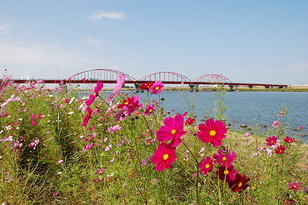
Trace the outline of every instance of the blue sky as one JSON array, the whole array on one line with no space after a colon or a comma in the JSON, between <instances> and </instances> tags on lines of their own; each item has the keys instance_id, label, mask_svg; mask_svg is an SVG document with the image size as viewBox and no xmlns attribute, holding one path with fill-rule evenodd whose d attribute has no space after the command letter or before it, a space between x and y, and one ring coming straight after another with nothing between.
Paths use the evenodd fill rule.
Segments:
<instances>
[{"instance_id":1,"label":"blue sky","mask_svg":"<svg viewBox=\"0 0 308 205\"><path fill-rule=\"evenodd\" d=\"M192 79L205 74L222 74L234 82L300 84L308 84L308 1L237 0L220 1L208 0L199 1L191 0L108 0L73 0L69 1L57 0L18 0L0 0L0 69L3 75L6 68L16 78L28 75L34 78L57 78L59 69L61 79L82 71L98 68L110 68L124 72L138 79L151 73L163 71L172 71L180 73Z\"/></svg>"}]
</instances>

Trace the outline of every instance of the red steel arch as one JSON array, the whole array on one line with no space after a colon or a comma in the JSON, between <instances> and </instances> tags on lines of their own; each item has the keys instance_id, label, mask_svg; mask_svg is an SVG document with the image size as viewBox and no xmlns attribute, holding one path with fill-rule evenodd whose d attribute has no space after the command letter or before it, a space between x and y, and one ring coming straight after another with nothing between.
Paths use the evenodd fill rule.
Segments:
<instances>
[{"instance_id":1,"label":"red steel arch","mask_svg":"<svg viewBox=\"0 0 308 205\"><path fill-rule=\"evenodd\" d=\"M139 80L150 81L165 81L182 82L191 82L191 80L187 77L181 74L174 72L170 72L167 71L163 72L159 72L153 73L149 75L145 76Z\"/></svg>"},{"instance_id":2,"label":"red steel arch","mask_svg":"<svg viewBox=\"0 0 308 205\"><path fill-rule=\"evenodd\" d=\"M218 74L208 74L200 76L193 80L195 82L211 82L228 83L232 83L228 78Z\"/></svg>"},{"instance_id":3,"label":"red steel arch","mask_svg":"<svg viewBox=\"0 0 308 205\"><path fill-rule=\"evenodd\" d=\"M135 81L137 80L133 77L127 74L116 70L110 69L91 69L93 70L89 70L81 72L71 76L70 80L81 80L85 78L85 79L92 80L115 80L115 81L120 77L118 76L124 74L126 80Z\"/></svg>"}]
</instances>

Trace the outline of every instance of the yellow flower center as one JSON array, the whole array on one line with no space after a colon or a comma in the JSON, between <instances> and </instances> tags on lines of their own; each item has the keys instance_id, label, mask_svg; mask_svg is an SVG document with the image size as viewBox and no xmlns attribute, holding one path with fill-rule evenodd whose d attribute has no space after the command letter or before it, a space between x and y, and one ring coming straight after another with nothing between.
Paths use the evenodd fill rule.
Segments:
<instances>
[{"instance_id":1,"label":"yellow flower center","mask_svg":"<svg viewBox=\"0 0 308 205\"><path fill-rule=\"evenodd\" d=\"M127 105L128 103L128 101L123 104Z\"/></svg>"},{"instance_id":2,"label":"yellow flower center","mask_svg":"<svg viewBox=\"0 0 308 205\"><path fill-rule=\"evenodd\" d=\"M104 172L100 171L98 172L101 174Z\"/></svg>"},{"instance_id":3,"label":"yellow flower center","mask_svg":"<svg viewBox=\"0 0 308 205\"><path fill-rule=\"evenodd\" d=\"M209 135L213 137L214 136L216 135L216 131L215 130L211 130L209 133Z\"/></svg>"},{"instance_id":4,"label":"yellow flower center","mask_svg":"<svg viewBox=\"0 0 308 205\"><path fill-rule=\"evenodd\" d=\"M228 159L225 157L223 157L222 160L225 161Z\"/></svg>"},{"instance_id":5,"label":"yellow flower center","mask_svg":"<svg viewBox=\"0 0 308 205\"><path fill-rule=\"evenodd\" d=\"M150 109L149 112L150 113L154 110Z\"/></svg>"},{"instance_id":6,"label":"yellow flower center","mask_svg":"<svg viewBox=\"0 0 308 205\"><path fill-rule=\"evenodd\" d=\"M174 129L171 131L172 135L175 135L177 131Z\"/></svg>"},{"instance_id":7,"label":"yellow flower center","mask_svg":"<svg viewBox=\"0 0 308 205\"><path fill-rule=\"evenodd\" d=\"M205 167L208 168L211 166L208 164L207 163Z\"/></svg>"},{"instance_id":8,"label":"yellow flower center","mask_svg":"<svg viewBox=\"0 0 308 205\"><path fill-rule=\"evenodd\" d=\"M94 93L94 96L97 96L97 93Z\"/></svg>"},{"instance_id":9,"label":"yellow flower center","mask_svg":"<svg viewBox=\"0 0 308 205\"><path fill-rule=\"evenodd\" d=\"M227 171L226 169L224 172L225 175L228 175L229 173L228 169Z\"/></svg>"},{"instance_id":10,"label":"yellow flower center","mask_svg":"<svg viewBox=\"0 0 308 205\"><path fill-rule=\"evenodd\" d=\"M293 187L293 188L297 188L295 184Z\"/></svg>"},{"instance_id":11,"label":"yellow flower center","mask_svg":"<svg viewBox=\"0 0 308 205\"><path fill-rule=\"evenodd\" d=\"M242 183L240 181L237 185L239 186L237 187L241 187L242 185Z\"/></svg>"},{"instance_id":12,"label":"yellow flower center","mask_svg":"<svg viewBox=\"0 0 308 205\"><path fill-rule=\"evenodd\" d=\"M157 91L161 88L157 86L158 87L155 87L156 92Z\"/></svg>"},{"instance_id":13,"label":"yellow flower center","mask_svg":"<svg viewBox=\"0 0 308 205\"><path fill-rule=\"evenodd\" d=\"M166 160L170 157L169 156L168 154L164 154L163 157L164 160Z\"/></svg>"}]
</instances>

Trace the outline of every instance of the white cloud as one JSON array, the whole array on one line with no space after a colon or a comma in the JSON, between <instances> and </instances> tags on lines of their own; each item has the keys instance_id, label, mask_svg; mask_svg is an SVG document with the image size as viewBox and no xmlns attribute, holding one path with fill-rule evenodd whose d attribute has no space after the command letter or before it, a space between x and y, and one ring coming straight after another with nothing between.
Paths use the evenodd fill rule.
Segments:
<instances>
[{"instance_id":1,"label":"white cloud","mask_svg":"<svg viewBox=\"0 0 308 205\"><path fill-rule=\"evenodd\" d=\"M14 42L6 42L0 41L0 69L4 69L13 70L17 75L12 77L21 77L21 75L25 73L30 76L41 77L53 78L57 77L46 74L51 72L56 73L56 69L60 69L63 74L63 77L67 77L71 73L75 73L95 67L101 68L112 67L116 68L117 66L112 65L111 63L100 57L95 57L78 52L70 50L65 49L60 46L56 44L50 43L36 43L24 41Z\"/></svg>"},{"instance_id":2,"label":"white cloud","mask_svg":"<svg viewBox=\"0 0 308 205\"><path fill-rule=\"evenodd\" d=\"M11 25L5 24L1 25L0 26L0 35L9 34L12 32L8 29L12 26Z\"/></svg>"},{"instance_id":3,"label":"white cloud","mask_svg":"<svg viewBox=\"0 0 308 205\"><path fill-rule=\"evenodd\" d=\"M97 39L92 38L88 36L85 36L87 43L93 45L105 45L107 44Z\"/></svg>"},{"instance_id":4,"label":"white cloud","mask_svg":"<svg viewBox=\"0 0 308 205\"><path fill-rule=\"evenodd\" d=\"M108 18L116 20L117 19L125 19L124 16L124 14L119 12L111 12L102 11L98 12L86 18L91 21L98 21L102 19L103 18Z\"/></svg>"}]
</instances>

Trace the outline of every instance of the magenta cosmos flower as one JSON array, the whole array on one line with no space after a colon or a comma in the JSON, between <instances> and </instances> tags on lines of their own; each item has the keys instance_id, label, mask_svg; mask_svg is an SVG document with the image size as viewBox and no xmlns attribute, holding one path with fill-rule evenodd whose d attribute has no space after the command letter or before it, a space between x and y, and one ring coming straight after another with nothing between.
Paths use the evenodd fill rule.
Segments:
<instances>
[{"instance_id":1,"label":"magenta cosmos flower","mask_svg":"<svg viewBox=\"0 0 308 205\"><path fill-rule=\"evenodd\" d=\"M175 160L177 158L175 152L175 147L171 147L171 145L170 144L162 143L157 147L159 148L155 151L153 156L152 157L151 162L154 164L156 164L156 170L159 172L163 171L165 168L170 169L171 167L171 165Z\"/></svg>"},{"instance_id":2,"label":"magenta cosmos flower","mask_svg":"<svg viewBox=\"0 0 308 205\"><path fill-rule=\"evenodd\" d=\"M290 138L288 135L284 140L285 142L290 144L291 143L295 142L295 138Z\"/></svg>"},{"instance_id":3,"label":"magenta cosmos flower","mask_svg":"<svg viewBox=\"0 0 308 205\"><path fill-rule=\"evenodd\" d=\"M86 105L89 106L93 103L99 92L103 87L103 83L102 83L98 81L96 86L93 91L95 93L91 94L90 94L89 98L86 102Z\"/></svg>"},{"instance_id":4,"label":"magenta cosmos flower","mask_svg":"<svg viewBox=\"0 0 308 205\"><path fill-rule=\"evenodd\" d=\"M222 139L226 137L225 133L227 132L226 126L224 125L222 121L216 120L215 123L213 119L209 119L204 123L206 124L199 124L199 128L200 132L197 133L198 138L202 140L203 143L210 143L214 145L214 147L220 146L222 143Z\"/></svg>"},{"instance_id":5,"label":"magenta cosmos flower","mask_svg":"<svg viewBox=\"0 0 308 205\"><path fill-rule=\"evenodd\" d=\"M293 191L301 190L302 189L302 185L301 187L300 182L297 183L295 182L291 183L289 183L289 190L295 190Z\"/></svg>"},{"instance_id":6,"label":"magenta cosmos flower","mask_svg":"<svg viewBox=\"0 0 308 205\"><path fill-rule=\"evenodd\" d=\"M200 170L198 171L203 172L204 175L208 174L207 173L212 171L214 165L213 161L214 160L209 157L206 157L200 164L199 166Z\"/></svg>"},{"instance_id":7,"label":"magenta cosmos flower","mask_svg":"<svg viewBox=\"0 0 308 205\"><path fill-rule=\"evenodd\" d=\"M217 160L216 164L217 163L223 165L221 166L225 166L229 167L232 166L232 163L235 159L237 155L236 156L235 152L231 153L231 152L228 148L225 152L221 149L219 150L218 151L218 155L216 154L213 155L213 158Z\"/></svg>"},{"instance_id":8,"label":"magenta cosmos flower","mask_svg":"<svg viewBox=\"0 0 308 205\"><path fill-rule=\"evenodd\" d=\"M117 81L117 85L115 86L113 91L111 92L116 93L123 87L125 80L125 75L123 72L122 75L119 75L119 79Z\"/></svg>"},{"instance_id":9,"label":"magenta cosmos flower","mask_svg":"<svg viewBox=\"0 0 308 205\"><path fill-rule=\"evenodd\" d=\"M279 146L275 149L275 151L277 154L281 154L282 155L284 153L285 147L284 147L281 145Z\"/></svg>"},{"instance_id":10,"label":"magenta cosmos flower","mask_svg":"<svg viewBox=\"0 0 308 205\"><path fill-rule=\"evenodd\" d=\"M160 127L156 134L158 141L163 142L167 141L171 141L171 146L173 147L177 147L181 142L181 141L180 137L186 134L188 132L183 131L184 123L184 117L181 115L176 115L174 118L174 119L171 117L167 117L164 121L165 126Z\"/></svg>"},{"instance_id":11,"label":"magenta cosmos flower","mask_svg":"<svg viewBox=\"0 0 308 205\"><path fill-rule=\"evenodd\" d=\"M157 93L162 92L164 86L162 82L160 81L155 81L155 83L151 86L149 90L151 91L151 94L159 94Z\"/></svg>"},{"instance_id":12,"label":"magenta cosmos flower","mask_svg":"<svg viewBox=\"0 0 308 205\"><path fill-rule=\"evenodd\" d=\"M154 111L155 107L154 109L154 105L149 105L146 109L145 113L144 113L146 116L150 114Z\"/></svg>"},{"instance_id":13,"label":"magenta cosmos flower","mask_svg":"<svg viewBox=\"0 0 308 205\"><path fill-rule=\"evenodd\" d=\"M88 112L83 121L83 122L82 126L86 126L90 117L91 116L93 111L92 111L90 107L88 107L86 108Z\"/></svg>"},{"instance_id":14,"label":"magenta cosmos flower","mask_svg":"<svg viewBox=\"0 0 308 205\"><path fill-rule=\"evenodd\" d=\"M266 141L267 141L267 145L266 143L267 146L272 146L277 144L277 142L278 138L274 136L270 137L268 137Z\"/></svg>"}]
</instances>

